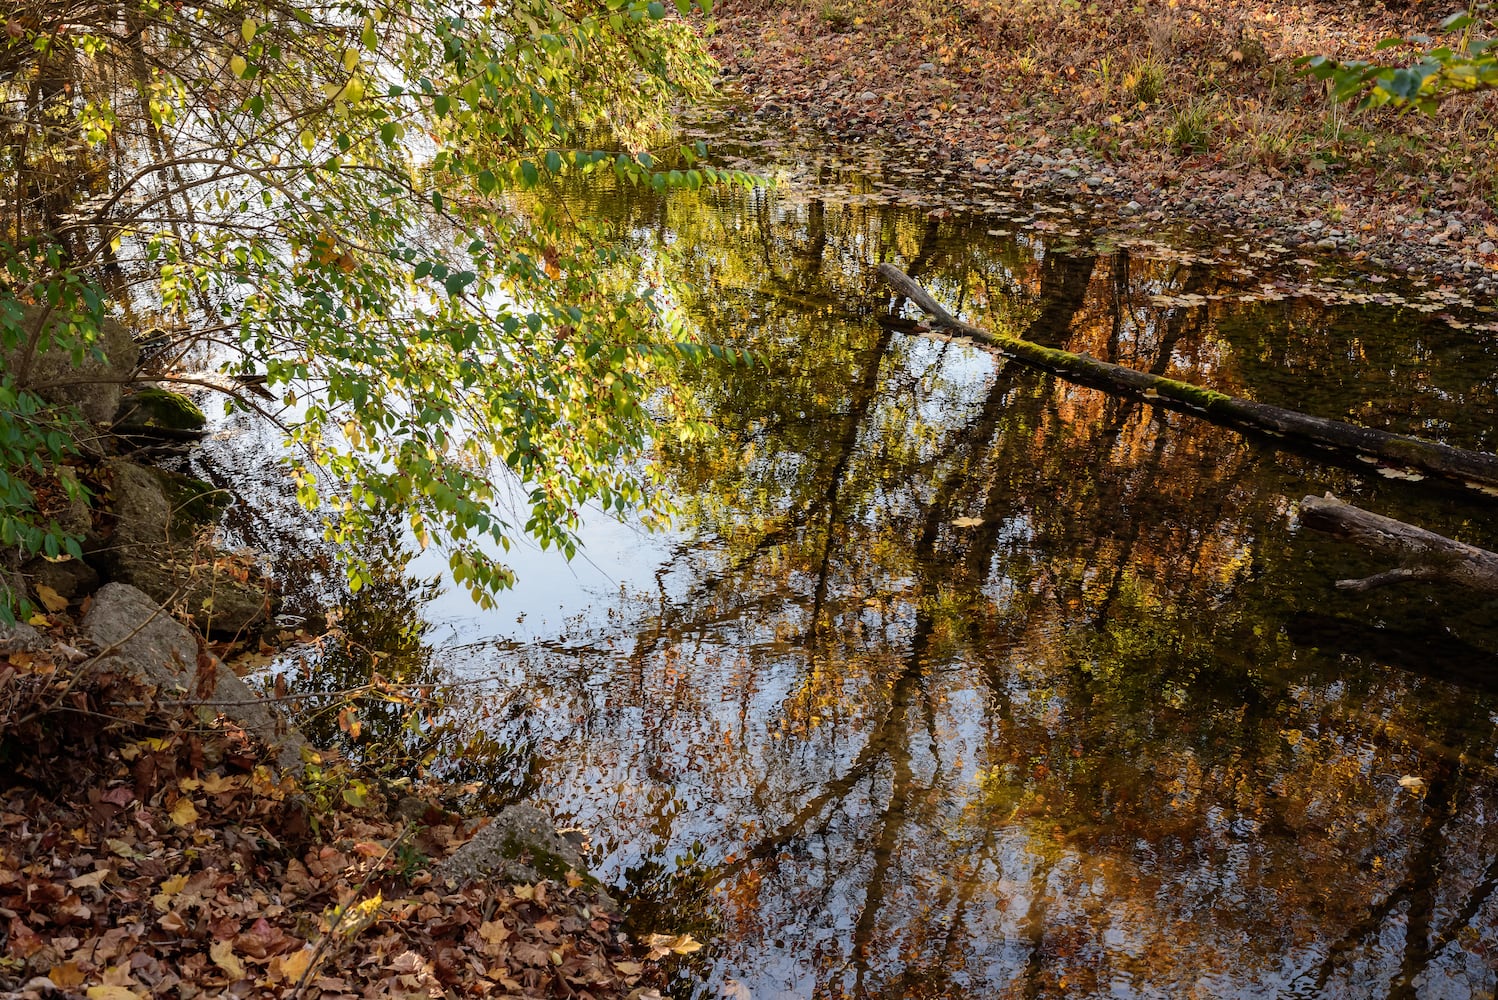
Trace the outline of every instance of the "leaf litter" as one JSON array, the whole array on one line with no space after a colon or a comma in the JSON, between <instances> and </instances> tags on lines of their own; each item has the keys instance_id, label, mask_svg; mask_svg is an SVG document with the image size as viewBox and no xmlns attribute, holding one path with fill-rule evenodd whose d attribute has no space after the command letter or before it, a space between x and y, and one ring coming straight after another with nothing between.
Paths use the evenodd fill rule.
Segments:
<instances>
[{"instance_id":1,"label":"leaf litter","mask_svg":"<svg viewBox=\"0 0 1498 1000\"><path fill-rule=\"evenodd\" d=\"M76 670L55 644L50 650L6 654L0 669L0 994L25 999L143 1000L155 997L298 997L345 1000L372 996L658 998L662 977L655 960L701 947L688 936L652 935L637 944L620 931L620 915L604 895L574 872L560 883L451 885L434 881L430 866L466 841L486 821L466 819L432 805L414 822L329 753L309 760L305 779L275 774L262 747L224 719L195 729L151 702L150 692L111 674Z\"/></svg>"}]
</instances>

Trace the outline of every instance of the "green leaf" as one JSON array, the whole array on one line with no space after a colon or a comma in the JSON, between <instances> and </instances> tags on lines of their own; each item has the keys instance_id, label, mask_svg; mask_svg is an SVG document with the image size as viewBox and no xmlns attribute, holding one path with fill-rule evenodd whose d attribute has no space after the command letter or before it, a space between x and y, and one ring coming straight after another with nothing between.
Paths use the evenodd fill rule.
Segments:
<instances>
[{"instance_id":1,"label":"green leaf","mask_svg":"<svg viewBox=\"0 0 1498 1000\"><path fill-rule=\"evenodd\" d=\"M472 271L464 271L451 274L445 279L444 286L449 296L455 296L461 293L465 288L476 280L476 274Z\"/></svg>"}]
</instances>

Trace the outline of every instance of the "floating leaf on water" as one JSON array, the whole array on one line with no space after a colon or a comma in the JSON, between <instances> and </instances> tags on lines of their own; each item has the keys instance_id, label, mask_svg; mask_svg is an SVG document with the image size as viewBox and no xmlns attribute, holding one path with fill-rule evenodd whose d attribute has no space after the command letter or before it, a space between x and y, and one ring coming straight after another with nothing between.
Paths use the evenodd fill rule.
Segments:
<instances>
[{"instance_id":1,"label":"floating leaf on water","mask_svg":"<svg viewBox=\"0 0 1498 1000\"><path fill-rule=\"evenodd\" d=\"M965 516L951 520L950 524L955 527L964 528L980 526L984 523L982 518L967 517Z\"/></svg>"}]
</instances>

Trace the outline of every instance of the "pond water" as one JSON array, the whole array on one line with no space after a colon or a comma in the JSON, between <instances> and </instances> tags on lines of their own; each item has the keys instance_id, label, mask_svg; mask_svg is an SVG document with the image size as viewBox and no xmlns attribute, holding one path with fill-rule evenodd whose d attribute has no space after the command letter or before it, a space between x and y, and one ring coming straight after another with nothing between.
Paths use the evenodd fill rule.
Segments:
<instances>
[{"instance_id":1,"label":"pond water","mask_svg":"<svg viewBox=\"0 0 1498 1000\"><path fill-rule=\"evenodd\" d=\"M1388 565L1296 525L1297 501L1324 492L1481 546L1498 547L1492 498L1323 463L1206 424L1007 365L969 345L925 337L874 276L879 262L896 262L975 324L1294 409L1488 450L1498 449L1498 344L1486 314L1442 290L1337 270L1290 250L1190 232L1150 240L1105 232L1077 212L1036 205L996 185L956 191L926 165L810 143L781 146L766 132L703 124L724 155L779 175L778 187L668 196L614 190L577 209L600 212L696 286L685 306L710 338L754 350L759 366L706 366L687 380L719 436L654 456L686 512L670 534L594 518L584 558L571 564L522 548L512 560L521 583L487 613L450 588L419 585L423 561L352 598L342 624L350 641L305 654L319 684L340 688L379 651L384 676L484 678L496 695L462 711L469 727L423 748L466 757L438 767L498 800L532 797L592 834L597 873L631 903L635 927L689 932L708 945L675 968L675 997L1490 997L1498 975L1498 601L1427 583L1345 592L1333 584ZM308 554L290 516L274 516L288 492L262 476L257 511L235 522L240 536L274 552ZM264 455L249 434L216 442L196 460L219 479L253 479ZM328 566L317 554L281 560L290 590L315 590Z\"/></svg>"}]
</instances>

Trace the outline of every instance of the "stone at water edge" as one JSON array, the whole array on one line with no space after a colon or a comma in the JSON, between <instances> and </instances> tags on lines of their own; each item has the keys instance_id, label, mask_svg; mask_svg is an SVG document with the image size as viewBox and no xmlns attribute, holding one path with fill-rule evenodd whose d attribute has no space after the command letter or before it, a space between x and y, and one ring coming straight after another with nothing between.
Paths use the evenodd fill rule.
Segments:
<instances>
[{"instance_id":1,"label":"stone at water edge","mask_svg":"<svg viewBox=\"0 0 1498 1000\"><path fill-rule=\"evenodd\" d=\"M113 538L97 555L110 579L137 586L155 600L181 608L205 632L239 637L257 630L275 614L278 604L271 582L254 571L244 580L219 564L217 549L197 550L192 534L199 525L191 518L179 516L190 504L203 502L201 496L177 500L176 507L169 499L164 481L173 484L173 497L186 496L188 477L166 477L149 468L121 459L108 463L114 479L113 496L109 509L116 521Z\"/></svg>"},{"instance_id":2,"label":"stone at water edge","mask_svg":"<svg viewBox=\"0 0 1498 1000\"><path fill-rule=\"evenodd\" d=\"M202 409L185 395L155 386L145 386L123 397L114 418L114 429L116 433L149 434L155 430L178 431L201 431L206 425L207 419Z\"/></svg>"},{"instance_id":3,"label":"stone at water edge","mask_svg":"<svg viewBox=\"0 0 1498 1000\"><path fill-rule=\"evenodd\" d=\"M34 593L39 585L47 587L62 597L72 600L92 592L100 585L100 577L96 570L87 563L76 559L55 562L39 557L26 563L21 570L22 574L28 581Z\"/></svg>"},{"instance_id":4,"label":"stone at water edge","mask_svg":"<svg viewBox=\"0 0 1498 1000\"><path fill-rule=\"evenodd\" d=\"M31 385L63 383L38 393L44 399L55 404L76 406L86 419L97 424L107 424L115 415L121 398L123 382L131 376L139 359L139 350L128 329L117 321L105 318L100 327L98 344L106 358L102 360L87 356L80 365L73 364L72 351L53 348L40 351L33 357L27 383ZM59 310L21 304L21 328L29 334L37 330L45 320L49 331L64 318ZM24 347L0 353L0 370L16 372L23 357Z\"/></svg>"},{"instance_id":5,"label":"stone at water edge","mask_svg":"<svg viewBox=\"0 0 1498 1000\"><path fill-rule=\"evenodd\" d=\"M549 817L539 809L528 805L513 805L500 812L468 842L434 867L433 874L438 881L450 881L459 887L482 879L528 885L544 879L562 882L570 870L591 881L575 843L559 832ZM602 886L595 884L594 888L612 907L616 903Z\"/></svg>"},{"instance_id":6,"label":"stone at water edge","mask_svg":"<svg viewBox=\"0 0 1498 1000\"><path fill-rule=\"evenodd\" d=\"M194 697L199 687L199 644L191 632L142 591L125 583L109 583L99 590L81 624L82 633L104 654L92 664L97 669L114 670L144 680L160 689L166 700L175 692ZM202 669L213 672L202 687L209 690L205 700L219 704L186 707L208 717L221 713L239 724L273 750L279 768L298 775L303 774L302 749L308 745L304 736L281 717L272 705L258 698L241 679L209 653Z\"/></svg>"}]
</instances>

